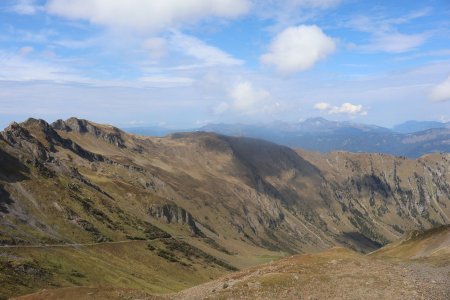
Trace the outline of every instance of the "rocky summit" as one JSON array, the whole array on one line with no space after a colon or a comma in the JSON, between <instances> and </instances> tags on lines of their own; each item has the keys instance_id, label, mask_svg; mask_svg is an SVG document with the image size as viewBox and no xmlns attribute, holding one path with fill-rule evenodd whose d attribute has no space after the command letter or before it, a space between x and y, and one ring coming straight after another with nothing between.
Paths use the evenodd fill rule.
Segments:
<instances>
[{"instance_id":1,"label":"rocky summit","mask_svg":"<svg viewBox=\"0 0 450 300\"><path fill-rule=\"evenodd\" d=\"M370 294L373 298L444 299L448 294L448 227L439 227L450 222L450 153L436 153L412 159L381 154L334 152L324 154L285 147L267 141L202 132L172 134L166 137L147 137L130 134L112 126L73 118L50 123L32 118L22 123L13 123L0 133L0 296L6 298L32 294L21 299L54 299L97 295L95 299L159 297L190 298L248 298L258 294L260 298L273 299L275 293L294 299L339 298L354 285L366 287L362 294L379 288L379 293ZM439 242L426 240L421 233L430 228L446 228L438 234L429 234ZM409 234L409 243L420 243L423 255L415 254L405 239ZM328 287L340 285L333 294L323 294ZM419 293L418 286L434 293ZM436 260L432 253L445 253ZM211 280L216 280L203 286L193 287ZM397 289L401 284L404 294ZM315 285L321 290L311 290Z\"/></svg>"}]
</instances>

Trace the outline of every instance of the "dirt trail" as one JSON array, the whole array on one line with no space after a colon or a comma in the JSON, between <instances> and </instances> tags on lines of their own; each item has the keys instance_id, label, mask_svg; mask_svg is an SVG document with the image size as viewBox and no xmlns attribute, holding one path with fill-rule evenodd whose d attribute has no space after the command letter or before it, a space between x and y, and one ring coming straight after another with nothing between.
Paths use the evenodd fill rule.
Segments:
<instances>
[{"instance_id":1,"label":"dirt trail","mask_svg":"<svg viewBox=\"0 0 450 300\"><path fill-rule=\"evenodd\" d=\"M1 244L0 249L4 249L25 248L46 248L67 247L75 247L92 246L101 245L114 244L133 243L137 243L149 241L151 240L123 240L121 241L102 242L90 243L77 243L55 244L33 245L2 245ZM168 239L166 238L157 238L153 240ZM178 239L183 239L183 237L172 237Z\"/></svg>"}]
</instances>

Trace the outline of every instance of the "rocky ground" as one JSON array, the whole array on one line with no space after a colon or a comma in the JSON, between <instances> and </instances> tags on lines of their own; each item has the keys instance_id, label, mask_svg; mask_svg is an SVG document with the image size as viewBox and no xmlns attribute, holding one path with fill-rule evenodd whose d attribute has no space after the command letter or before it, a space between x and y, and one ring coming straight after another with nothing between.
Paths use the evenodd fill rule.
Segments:
<instances>
[{"instance_id":1,"label":"rocky ground","mask_svg":"<svg viewBox=\"0 0 450 300\"><path fill-rule=\"evenodd\" d=\"M189 289L173 297L173 299L317 299L447 299L450 294L450 264L434 266L429 263L386 260L364 256L342 248L335 248L319 254L312 254L291 257L256 268L229 275L218 280Z\"/></svg>"}]
</instances>

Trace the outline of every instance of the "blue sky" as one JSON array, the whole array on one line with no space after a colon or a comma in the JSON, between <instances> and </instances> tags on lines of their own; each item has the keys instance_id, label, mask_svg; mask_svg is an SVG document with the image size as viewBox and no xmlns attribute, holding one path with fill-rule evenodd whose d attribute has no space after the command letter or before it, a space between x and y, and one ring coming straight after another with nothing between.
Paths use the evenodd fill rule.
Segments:
<instances>
[{"instance_id":1,"label":"blue sky","mask_svg":"<svg viewBox=\"0 0 450 300\"><path fill-rule=\"evenodd\" d=\"M158 125L179 128L197 127L211 122L254 123L278 120L293 122L319 116L335 120L345 120L389 126L411 119L450 121L450 0L422 1L288 0L1 0L0 5L0 128L13 121L21 121L32 116L50 121L74 116L125 127Z\"/></svg>"}]
</instances>

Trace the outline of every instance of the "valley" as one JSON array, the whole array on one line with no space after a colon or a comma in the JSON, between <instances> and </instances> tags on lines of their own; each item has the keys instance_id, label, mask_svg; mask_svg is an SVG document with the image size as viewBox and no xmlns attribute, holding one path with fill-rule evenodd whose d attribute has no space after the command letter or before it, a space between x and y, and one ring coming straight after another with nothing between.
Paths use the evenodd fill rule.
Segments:
<instances>
[{"instance_id":1,"label":"valley","mask_svg":"<svg viewBox=\"0 0 450 300\"><path fill-rule=\"evenodd\" d=\"M395 250L376 250L400 239L413 230L422 231L448 224L450 220L450 153L433 153L416 159L371 153L332 152L324 154L286 147L262 140L203 132L173 134L166 137L147 137L130 134L111 126L73 118L50 123L34 119L9 125L0 135L0 295L5 298L34 294L25 299L52 299L50 293L89 294L110 299L112 294L134 297L245 298L254 293L269 300L277 290L271 284L286 283L286 297L299 298L301 289L313 298L324 298L307 287L324 284L317 292L327 290L326 283L336 286L334 272L342 274L341 294L354 280L368 287L360 293L377 288L382 293L414 298L442 299L447 291L443 287L448 281L448 255L439 256L436 269L434 260L409 263L412 256L398 258ZM305 276L300 289L294 276ZM443 279L435 284L428 283L433 275ZM404 275L405 279L397 285L388 283ZM448 242L448 228L438 239ZM431 297L419 293L416 282L424 293L436 293ZM416 278L425 269L426 278ZM391 249L406 249L404 244Z\"/></svg>"}]
</instances>

